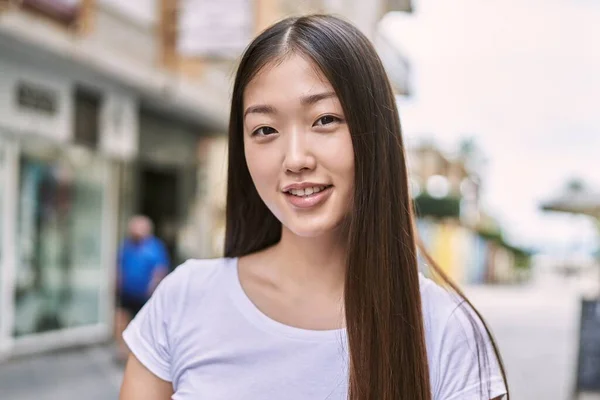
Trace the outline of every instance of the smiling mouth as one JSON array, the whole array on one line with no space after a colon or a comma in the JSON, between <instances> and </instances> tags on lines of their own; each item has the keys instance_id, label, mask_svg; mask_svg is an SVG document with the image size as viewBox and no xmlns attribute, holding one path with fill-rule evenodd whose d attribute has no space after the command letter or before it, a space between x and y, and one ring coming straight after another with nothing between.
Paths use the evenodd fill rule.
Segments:
<instances>
[{"instance_id":1,"label":"smiling mouth","mask_svg":"<svg viewBox=\"0 0 600 400\"><path fill-rule=\"evenodd\" d=\"M301 189L291 189L284 192L285 194L290 195L297 197L304 198L315 195L333 186L334 185L321 185L319 186L309 187Z\"/></svg>"}]
</instances>

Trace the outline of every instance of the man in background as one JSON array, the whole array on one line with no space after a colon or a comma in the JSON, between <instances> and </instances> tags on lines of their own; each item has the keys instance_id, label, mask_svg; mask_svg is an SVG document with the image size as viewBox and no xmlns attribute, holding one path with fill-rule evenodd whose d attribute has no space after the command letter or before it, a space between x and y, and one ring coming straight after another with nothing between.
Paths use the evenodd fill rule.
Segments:
<instances>
[{"instance_id":1,"label":"man in background","mask_svg":"<svg viewBox=\"0 0 600 400\"><path fill-rule=\"evenodd\" d=\"M117 286L118 296L115 325L116 329L116 337L118 348L118 358L121 362L125 361L128 355L128 350L122 338L122 333L133 317L139 312L150 297L160 282L169 273L169 259L166 248L163 242L153 235L153 225L149 218L142 216L134 216L128 223L128 236L120 247L119 254L117 276Z\"/></svg>"}]
</instances>

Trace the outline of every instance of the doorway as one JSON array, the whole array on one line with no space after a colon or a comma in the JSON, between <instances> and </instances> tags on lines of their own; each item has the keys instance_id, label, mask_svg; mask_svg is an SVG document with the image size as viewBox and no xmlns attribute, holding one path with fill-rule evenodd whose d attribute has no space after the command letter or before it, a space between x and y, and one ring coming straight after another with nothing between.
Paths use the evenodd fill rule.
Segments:
<instances>
[{"instance_id":1,"label":"doorway","mask_svg":"<svg viewBox=\"0 0 600 400\"><path fill-rule=\"evenodd\" d=\"M171 260L171 269L179 263L177 251L178 213L179 182L177 168L159 167L147 164L141 166L140 173L140 179L139 204L138 209L140 213L150 218L154 224L154 232L157 237L164 241Z\"/></svg>"}]
</instances>

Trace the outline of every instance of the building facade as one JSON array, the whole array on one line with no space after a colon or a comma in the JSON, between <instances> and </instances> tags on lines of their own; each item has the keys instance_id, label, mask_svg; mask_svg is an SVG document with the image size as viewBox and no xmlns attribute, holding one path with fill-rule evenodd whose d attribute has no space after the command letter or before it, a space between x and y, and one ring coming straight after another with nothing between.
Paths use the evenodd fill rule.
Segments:
<instances>
[{"instance_id":1,"label":"building facade","mask_svg":"<svg viewBox=\"0 0 600 400\"><path fill-rule=\"evenodd\" d=\"M194 219L193 210L204 201L207 158L201 150L212 137L225 135L227 121L227 75L207 67L210 76L190 77L175 73L162 64L161 43L155 35L157 21L136 19L109 1L26 1L2 6L0 14L0 212L0 358L60 347L106 340L112 333L117 249L127 220L132 214L145 213L154 220L157 233L167 244L175 263L188 256L204 256L210 252L203 239L192 249L183 247L183 233L187 232L187 242L209 237L209 224Z\"/></svg>"},{"instance_id":2,"label":"building facade","mask_svg":"<svg viewBox=\"0 0 600 400\"><path fill-rule=\"evenodd\" d=\"M512 283L527 278L530 255L527 251L512 246L504 241L500 227L497 222L486 213L481 206L481 179L477 170L477 157L470 143L464 142L459 151L452 155L448 154L432 143L425 141L408 147L407 151L412 194L417 216L417 231L425 246L444 273L456 282L462 284L503 283ZM431 274L431 269L425 267L425 260L421 260L424 273Z\"/></svg>"}]
</instances>

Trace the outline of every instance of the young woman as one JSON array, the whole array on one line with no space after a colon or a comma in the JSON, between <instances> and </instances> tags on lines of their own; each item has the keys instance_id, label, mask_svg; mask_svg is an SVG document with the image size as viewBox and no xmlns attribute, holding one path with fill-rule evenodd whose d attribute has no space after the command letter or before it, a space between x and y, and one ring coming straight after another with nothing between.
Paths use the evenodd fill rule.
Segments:
<instances>
[{"instance_id":1,"label":"young woman","mask_svg":"<svg viewBox=\"0 0 600 400\"><path fill-rule=\"evenodd\" d=\"M381 63L370 42L352 25L331 16L307 16L287 19L267 29L251 43L242 58L235 81L231 108L227 207L226 258L213 260L190 260L166 278L123 335L133 353L127 365L121 395L122 400L186 399L239 400L462 400L501 399L507 392L503 368L486 326L460 292L444 290L418 273L416 243L404 150L394 96Z\"/></svg>"}]
</instances>

